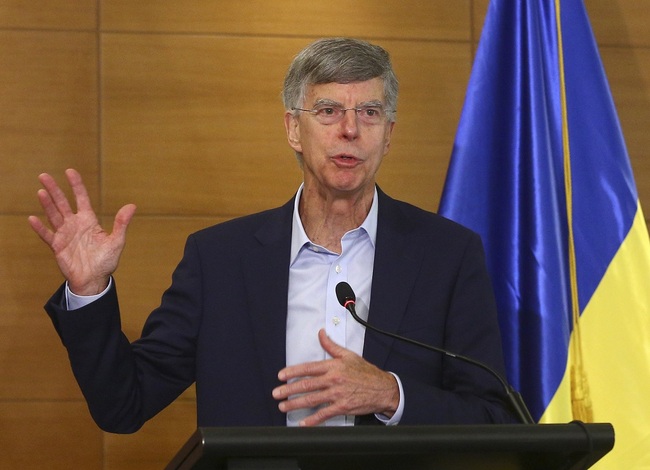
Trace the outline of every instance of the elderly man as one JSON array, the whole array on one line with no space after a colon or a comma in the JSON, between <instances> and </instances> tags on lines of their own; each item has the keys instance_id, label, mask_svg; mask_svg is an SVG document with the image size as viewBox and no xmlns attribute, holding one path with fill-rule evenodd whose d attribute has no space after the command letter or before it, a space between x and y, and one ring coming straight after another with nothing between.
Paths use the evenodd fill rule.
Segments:
<instances>
[{"instance_id":1,"label":"elderly man","mask_svg":"<svg viewBox=\"0 0 650 470\"><path fill-rule=\"evenodd\" d=\"M512 421L500 382L478 367L363 329L336 300L335 285L344 280L355 288L358 315L380 328L480 360L503 373L502 355L493 297L478 236L452 222L387 196L376 186L376 174L390 147L399 88L387 52L378 46L354 39L339 38L318 40L299 53L290 66L284 85L285 124L288 142L297 155L305 179L293 199L281 207L213 226L189 236L183 257L158 308L151 313L138 340L130 344L121 331L114 273L135 207L129 204L118 211L111 235L100 228L78 172L65 172L77 203L76 214L51 176L41 174L40 198L50 229L38 217L29 217L32 228L51 247L66 281L45 307L69 352L72 368L99 427L112 432L134 432L196 381L199 426L223 426L481 423Z\"/></svg>"}]
</instances>

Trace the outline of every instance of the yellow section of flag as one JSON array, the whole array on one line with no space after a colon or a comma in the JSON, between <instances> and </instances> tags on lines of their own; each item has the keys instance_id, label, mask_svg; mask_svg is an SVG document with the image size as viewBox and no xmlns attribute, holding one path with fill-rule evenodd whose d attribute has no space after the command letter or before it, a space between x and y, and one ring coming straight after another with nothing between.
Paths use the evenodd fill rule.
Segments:
<instances>
[{"instance_id":1,"label":"yellow section of flag","mask_svg":"<svg viewBox=\"0 0 650 470\"><path fill-rule=\"evenodd\" d=\"M592 468L599 470L617 470L650 469L650 241L642 211L639 205L633 224L580 318L583 363L588 381L594 422L612 422L616 435L615 448ZM570 353L566 372L561 384L543 416L541 422L567 422L574 419L571 412L571 396L569 372L575 357Z\"/></svg>"}]
</instances>

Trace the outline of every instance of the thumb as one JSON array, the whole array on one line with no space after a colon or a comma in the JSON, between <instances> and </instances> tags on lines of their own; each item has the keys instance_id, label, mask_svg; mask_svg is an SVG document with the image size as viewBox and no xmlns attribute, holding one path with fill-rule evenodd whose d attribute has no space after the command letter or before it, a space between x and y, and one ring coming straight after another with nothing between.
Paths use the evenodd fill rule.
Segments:
<instances>
[{"instance_id":1,"label":"thumb","mask_svg":"<svg viewBox=\"0 0 650 470\"><path fill-rule=\"evenodd\" d=\"M347 351L346 349L336 343L329 337L324 329L320 329L318 333L319 342L322 347L331 357L336 358L342 357Z\"/></svg>"},{"instance_id":2,"label":"thumb","mask_svg":"<svg viewBox=\"0 0 650 470\"><path fill-rule=\"evenodd\" d=\"M119 239L123 239L125 237L127 228L136 210L136 206L133 204L127 204L120 209L117 213L114 221L112 235Z\"/></svg>"}]
</instances>

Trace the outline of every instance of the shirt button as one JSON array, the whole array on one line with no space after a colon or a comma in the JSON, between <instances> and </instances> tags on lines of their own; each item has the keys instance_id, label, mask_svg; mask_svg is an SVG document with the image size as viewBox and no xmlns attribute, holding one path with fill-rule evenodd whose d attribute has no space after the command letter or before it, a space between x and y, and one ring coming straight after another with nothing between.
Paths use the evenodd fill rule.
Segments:
<instances>
[{"instance_id":1,"label":"shirt button","mask_svg":"<svg viewBox=\"0 0 650 470\"><path fill-rule=\"evenodd\" d=\"M342 269L340 265L337 265L335 268L336 273L338 274L342 272Z\"/></svg>"},{"instance_id":2,"label":"shirt button","mask_svg":"<svg viewBox=\"0 0 650 470\"><path fill-rule=\"evenodd\" d=\"M336 326L339 325L341 320L340 319L338 316L334 316L332 319L332 323Z\"/></svg>"}]
</instances>

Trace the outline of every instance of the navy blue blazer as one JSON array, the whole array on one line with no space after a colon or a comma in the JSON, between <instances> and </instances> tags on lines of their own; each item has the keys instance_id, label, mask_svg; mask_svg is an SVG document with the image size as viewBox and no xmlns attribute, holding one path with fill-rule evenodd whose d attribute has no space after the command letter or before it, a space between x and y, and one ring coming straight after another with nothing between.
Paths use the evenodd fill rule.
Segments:
<instances>
[{"instance_id":1,"label":"navy blue blazer","mask_svg":"<svg viewBox=\"0 0 650 470\"><path fill-rule=\"evenodd\" d=\"M113 432L134 432L196 381L197 426L286 426L286 419L270 392L278 385L277 372L285 366L285 336L291 231L294 199L279 208L229 221L189 235L183 256L157 309L152 312L144 326L141 337L131 344L121 332L116 287L98 301L72 313L64 310L62 287L45 306L68 352L72 368L94 419L102 429ZM393 199L379 191L379 212L369 322L380 328L480 360L503 374L504 368L494 298L486 269L481 241L475 233L441 217ZM403 383L405 406L401 424L436 424L512 422L500 385L493 377L475 366L367 331L363 357L382 369L396 373ZM371 415L356 420L361 424L378 422Z\"/></svg>"}]
</instances>

